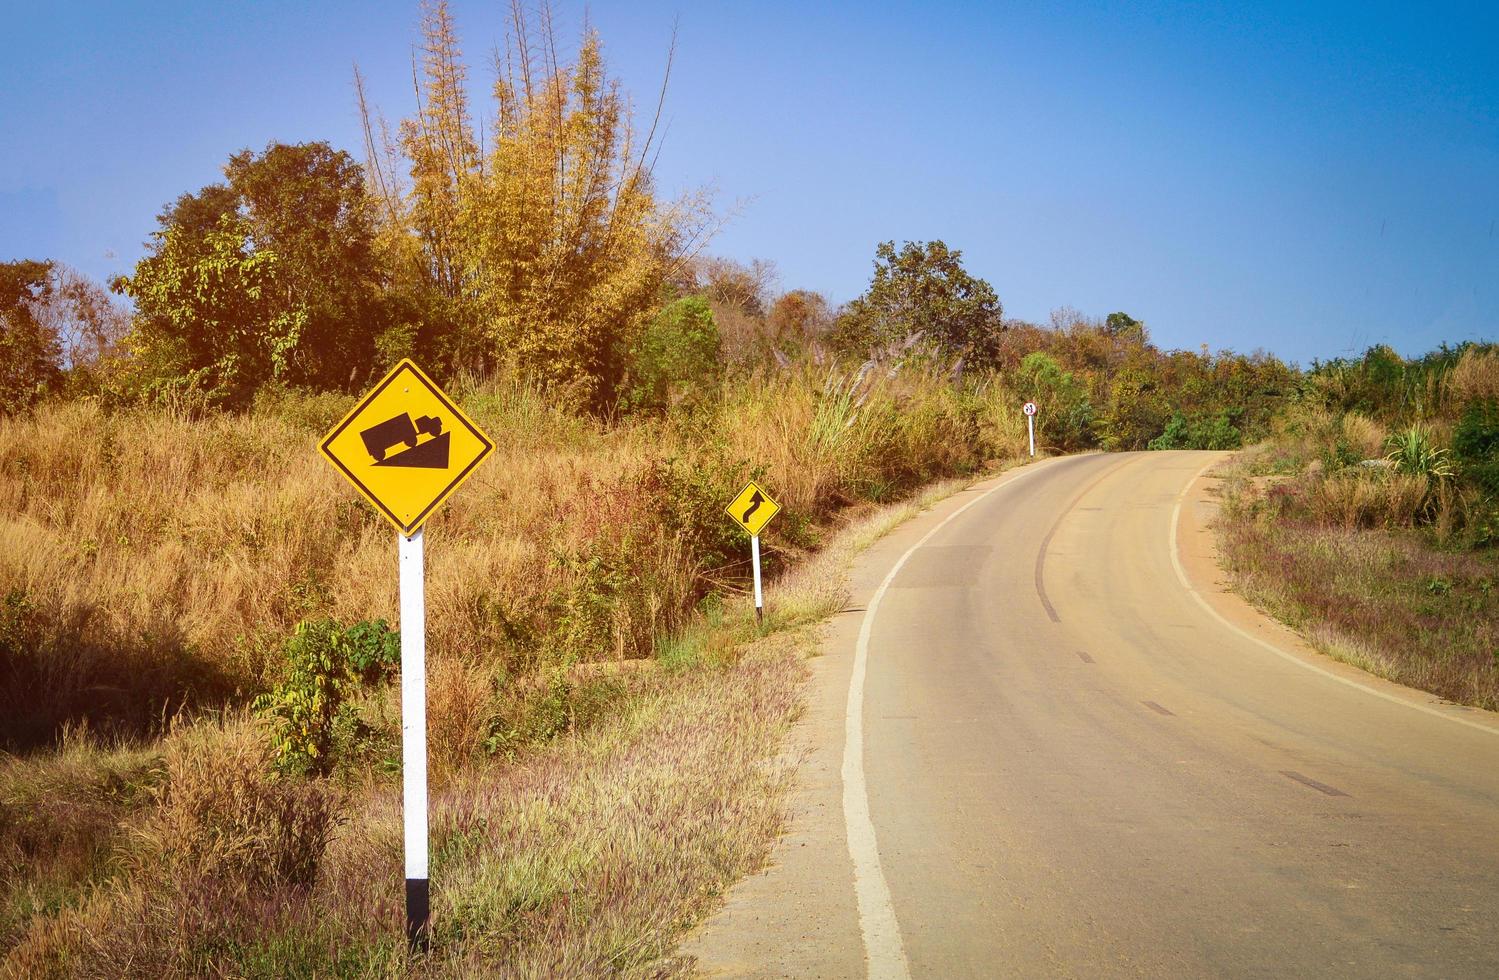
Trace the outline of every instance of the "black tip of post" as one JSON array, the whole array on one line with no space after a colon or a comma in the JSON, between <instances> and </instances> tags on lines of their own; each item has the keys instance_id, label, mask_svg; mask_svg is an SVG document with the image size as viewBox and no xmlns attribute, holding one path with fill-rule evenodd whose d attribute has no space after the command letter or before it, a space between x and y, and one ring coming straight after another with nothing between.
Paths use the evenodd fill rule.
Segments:
<instances>
[{"instance_id":1,"label":"black tip of post","mask_svg":"<svg viewBox=\"0 0 1499 980\"><path fill-rule=\"evenodd\" d=\"M406 879L406 905L407 919L406 928L409 948L412 953L424 953L428 951L430 943L429 935L430 917L429 892L429 879Z\"/></svg>"}]
</instances>

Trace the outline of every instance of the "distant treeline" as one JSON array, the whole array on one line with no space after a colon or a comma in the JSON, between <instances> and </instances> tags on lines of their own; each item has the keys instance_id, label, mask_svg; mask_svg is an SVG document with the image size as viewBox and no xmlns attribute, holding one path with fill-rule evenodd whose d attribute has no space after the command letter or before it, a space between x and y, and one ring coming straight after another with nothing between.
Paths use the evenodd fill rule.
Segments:
<instances>
[{"instance_id":1,"label":"distant treeline","mask_svg":"<svg viewBox=\"0 0 1499 980\"><path fill-rule=\"evenodd\" d=\"M416 113L393 126L365 100L362 76L354 76L366 141L363 163L326 143L282 144L232 154L222 180L181 196L160 212L145 257L107 289L49 261L0 264L0 413L21 412L43 397L94 396L109 404L158 403L188 411L235 410L287 389L354 393L407 355L441 377L515 375L537 385L556 404L605 419L689 408L738 372L779 369L801 359L938 367L957 385L1005 384L1042 403L1042 441L1057 449L1232 448L1263 436L1277 407L1306 391L1306 377L1269 355L1159 350L1141 321L1121 311L1097 321L1063 309L1045 327L1006 319L995 288L963 268L960 251L940 241L879 244L868 290L840 308L809 289L777 293L770 263L740 264L700 254L716 223L705 194L663 200L652 178L657 130L636 131L623 89L608 73L597 33L585 33L570 64L559 60L553 28L517 17L482 119L468 97L468 72L446 4L423 6Z\"/></svg>"}]
</instances>

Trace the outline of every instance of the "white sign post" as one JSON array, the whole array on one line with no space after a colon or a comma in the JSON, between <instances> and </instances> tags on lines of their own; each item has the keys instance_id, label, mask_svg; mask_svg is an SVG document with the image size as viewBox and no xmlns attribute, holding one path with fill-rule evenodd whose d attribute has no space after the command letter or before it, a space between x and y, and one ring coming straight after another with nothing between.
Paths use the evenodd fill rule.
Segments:
<instances>
[{"instance_id":1,"label":"white sign post","mask_svg":"<svg viewBox=\"0 0 1499 980\"><path fill-rule=\"evenodd\" d=\"M750 535L753 577L753 592L757 627L763 624L763 600L759 535L762 530L779 511L781 507L759 485L751 481L726 508L726 513Z\"/></svg>"},{"instance_id":2,"label":"white sign post","mask_svg":"<svg viewBox=\"0 0 1499 980\"><path fill-rule=\"evenodd\" d=\"M430 903L429 883L427 749L425 707L425 632L423 530L418 529L409 537L398 534L401 653L401 693L403 804L407 940L412 951L426 951L429 943Z\"/></svg>"},{"instance_id":3,"label":"white sign post","mask_svg":"<svg viewBox=\"0 0 1499 980\"><path fill-rule=\"evenodd\" d=\"M1029 456L1035 457L1035 445L1034 418L1038 410L1037 405L1032 401L1027 401L1022 409L1027 418L1029 439Z\"/></svg>"},{"instance_id":4,"label":"white sign post","mask_svg":"<svg viewBox=\"0 0 1499 980\"><path fill-rule=\"evenodd\" d=\"M412 952L427 951L430 941L430 905L426 712L423 523L493 451L494 444L423 371L408 359L403 359L323 438L318 451L397 529L401 652L402 775L407 938Z\"/></svg>"},{"instance_id":5,"label":"white sign post","mask_svg":"<svg viewBox=\"0 0 1499 980\"><path fill-rule=\"evenodd\" d=\"M754 603L757 626L763 625L763 597L761 579L761 565L759 541L759 534L751 536L752 551L753 583Z\"/></svg>"}]
</instances>

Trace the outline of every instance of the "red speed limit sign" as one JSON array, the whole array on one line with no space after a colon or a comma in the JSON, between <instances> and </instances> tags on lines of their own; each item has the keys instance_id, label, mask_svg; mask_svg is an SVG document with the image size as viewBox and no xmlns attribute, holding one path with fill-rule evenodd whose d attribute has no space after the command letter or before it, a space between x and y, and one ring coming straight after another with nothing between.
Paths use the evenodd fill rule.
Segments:
<instances>
[{"instance_id":1,"label":"red speed limit sign","mask_svg":"<svg viewBox=\"0 0 1499 980\"><path fill-rule=\"evenodd\" d=\"M1038 411L1037 405L1031 401L1027 401L1023 407L1023 411L1026 416L1035 416Z\"/></svg>"}]
</instances>

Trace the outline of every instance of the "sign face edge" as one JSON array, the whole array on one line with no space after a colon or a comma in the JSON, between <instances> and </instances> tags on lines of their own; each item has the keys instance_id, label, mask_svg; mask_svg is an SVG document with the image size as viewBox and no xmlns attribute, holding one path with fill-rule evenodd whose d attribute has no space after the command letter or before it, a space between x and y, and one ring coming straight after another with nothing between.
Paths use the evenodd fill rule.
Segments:
<instances>
[{"instance_id":1,"label":"sign face edge","mask_svg":"<svg viewBox=\"0 0 1499 980\"><path fill-rule=\"evenodd\" d=\"M410 357L402 359L377 383L360 397L354 406L319 442L319 453L383 516L405 537L410 538L422 527L428 517L465 482L477 466L496 449L493 440L456 405L445 392ZM409 522L402 522L381 499L366 487L330 449L331 444L371 402L391 384L403 371L408 369L428 388L429 392L461 421L481 444L481 450L475 458L425 509Z\"/></svg>"},{"instance_id":2,"label":"sign face edge","mask_svg":"<svg viewBox=\"0 0 1499 980\"><path fill-rule=\"evenodd\" d=\"M724 507L724 513L742 529L752 537L756 537L783 508L756 480L749 480L741 491L732 498ZM752 531L734 512L734 504L753 490L760 493L771 506L771 513L760 526L759 531Z\"/></svg>"}]
</instances>

